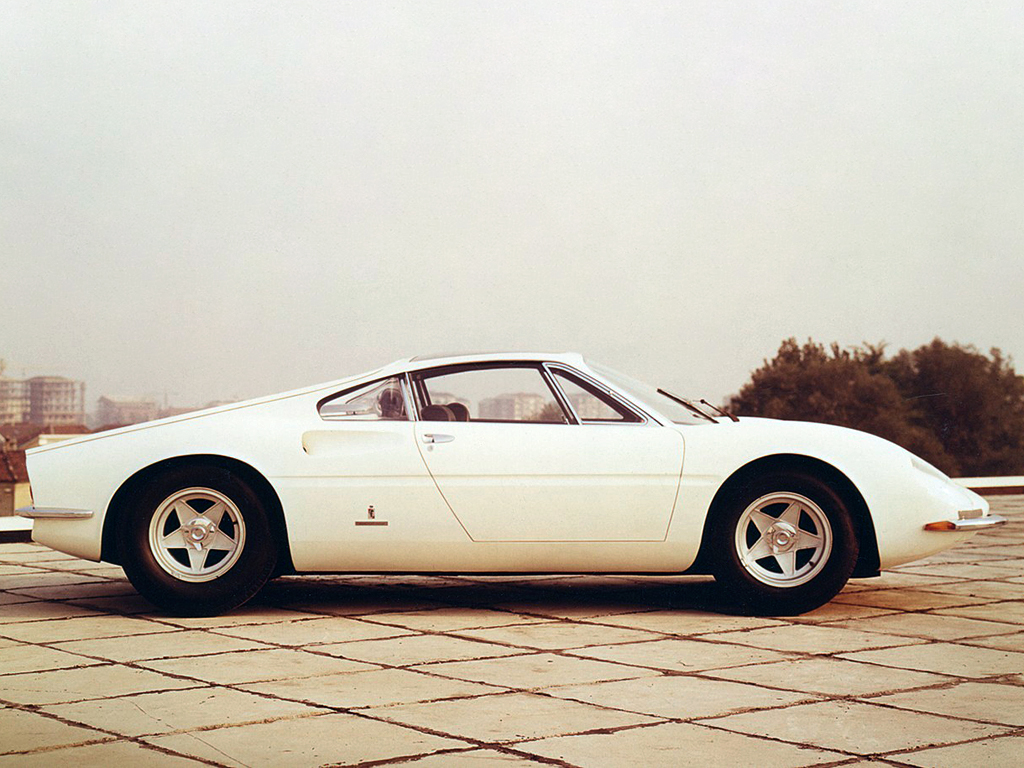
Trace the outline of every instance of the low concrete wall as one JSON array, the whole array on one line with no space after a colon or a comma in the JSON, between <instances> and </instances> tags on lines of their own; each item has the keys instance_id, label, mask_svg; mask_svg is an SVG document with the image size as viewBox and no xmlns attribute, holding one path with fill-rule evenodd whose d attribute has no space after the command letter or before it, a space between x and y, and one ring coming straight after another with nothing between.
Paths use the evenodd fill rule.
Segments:
<instances>
[{"instance_id":1,"label":"low concrete wall","mask_svg":"<svg viewBox=\"0 0 1024 768\"><path fill-rule=\"evenodd\" d=\"M31 505L31 495L28 481L21 483L4 483L0 484L0 516L13 516L18 508Z\"/></svg>"},{"instance_id":2,"label":"low concrete wall","mask_svg":"<svg viewBox=\"0 0 1024 768\"><path fill-rule=\"evenodd\" d=\"M954 478L954 481L984 496L1005 495L1019 495L1024 494L1024 476L1013 476L1009 477L986 477L964 478Z\"/></svg>"}]
</instances>

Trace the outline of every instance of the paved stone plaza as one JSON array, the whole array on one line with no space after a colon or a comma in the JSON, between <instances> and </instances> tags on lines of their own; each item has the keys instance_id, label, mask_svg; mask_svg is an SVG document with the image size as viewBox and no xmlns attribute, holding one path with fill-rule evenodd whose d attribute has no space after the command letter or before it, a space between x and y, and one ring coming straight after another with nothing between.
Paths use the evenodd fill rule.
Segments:
<instances>
[{"instance_id":1,"label":"paved stone plaza","mask_svg":"<svg viewBox=\"0 0 1024 768\"><path fill-rule=\"evenodd\" d=\"M746 618L718 612L709 582L690 578L576 577L287 577L273 582L253 603L232 615L210 619L180 619L157 615L134 592L119 568L74 559L32 544L0 544L0 766L69 765L406 765L421 768L509 765L613 766L804 765L1017 766L1024 762L1024 497L993 497L992 504L1012 521L953 551L852 584L829 606L793 620Z\"/></svg>"}]
</instances>

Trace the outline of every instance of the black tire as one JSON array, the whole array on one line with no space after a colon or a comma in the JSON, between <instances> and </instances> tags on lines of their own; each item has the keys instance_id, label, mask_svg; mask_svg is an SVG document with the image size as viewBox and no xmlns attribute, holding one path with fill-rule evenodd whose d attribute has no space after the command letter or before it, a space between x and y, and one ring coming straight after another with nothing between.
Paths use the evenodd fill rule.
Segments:
<instances>
[{"instance_id":1,"label":"black tire","mask_svg":"<svg viewBox=\"0 0 1024 768\"><path fill-rule=\"evenodd\" d=\"M728 603L748 615L797 615L817 608L831 600L846 584L857 562L859 546L851 514L840 495L825 483L811 475L793 472L776 472L746 480L715 507L709 531L713 573Z\"/></svg>"},{"instance_id":2,"label":"black tire","mask_svg":"<svg viewBox=\"0 0 1024 768\"><path fill-rule=\"evenodd\" d=\"M117 539L123 567L130 581L143 597L170 614L185 616L217 615L242 605L260 590L276 567L277 555L272 526L258 495L228 470L206 467L182 467L169 470L147 483L131 502L118 522Z\"/></svg>"}]
</instances>

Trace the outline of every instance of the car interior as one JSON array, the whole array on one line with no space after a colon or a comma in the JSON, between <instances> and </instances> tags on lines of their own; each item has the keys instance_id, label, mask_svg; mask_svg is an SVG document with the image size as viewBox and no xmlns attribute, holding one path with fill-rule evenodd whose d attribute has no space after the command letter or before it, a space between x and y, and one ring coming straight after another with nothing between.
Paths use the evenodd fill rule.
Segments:
<instances>
[{"instance_id":1,"label":"car interior","mask_svg":"<svg viewBox=\"0 0 1024 768\"><path fill-rule=\"evenodd\" d=\"M466 422L470 421L470 412L468 407L462 403L456 402L452 402L445 405L431 404L421 409L420 414L421 420L428 421L461 421Z\"/></svg>"}]
</instances>

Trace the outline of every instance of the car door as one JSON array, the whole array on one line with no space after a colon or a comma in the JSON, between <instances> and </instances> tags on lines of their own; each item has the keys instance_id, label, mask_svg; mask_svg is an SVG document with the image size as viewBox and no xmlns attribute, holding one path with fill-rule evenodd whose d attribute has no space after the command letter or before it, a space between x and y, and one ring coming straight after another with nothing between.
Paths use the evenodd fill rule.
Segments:
<instances>
[{"instance_id":1,"label":"car door","mask_svg":"<svg viewBox=\"0 0 1024 768\"><path fill-rule=\"evenodd\" d=\"M437 568L446 544L468 542L468 537L439 494L417 448L414 426L406 403L404 377L394 376L349 388L320 402L301 434L301 453L287 471L272 479L285 508L291 511L287 524L295 568L308 571L415 569Z\"/></svg>"},{"instance_id":2,"label":"car door","mask_svg":"<svg viewBox=\"0 0 1024 768\"><path fill-rule=\"evenodd\" d=\"M665 539L679 485L683 453L682 437L677 431L660 426L604 393L584 392L589 397L605 396L604 406L618 415L606 420L578 417L583 401L577 407L541 364L506 363L468 365L416 372L412 376L421 415L415 426L417 443L437 487L471 539L481 542L600 541L659 541Z\"/></svg>"}]
</instances>

